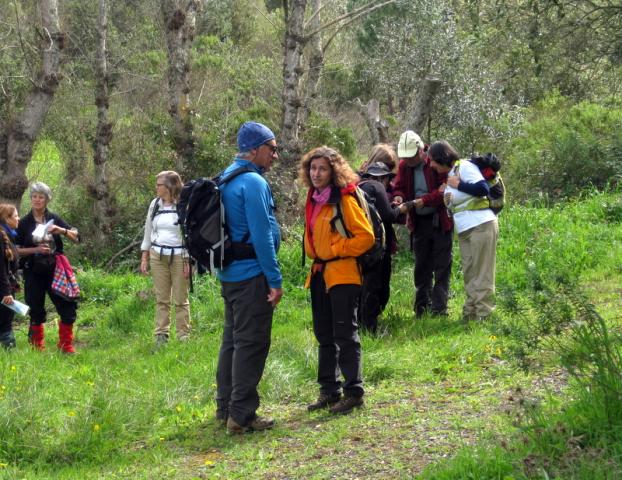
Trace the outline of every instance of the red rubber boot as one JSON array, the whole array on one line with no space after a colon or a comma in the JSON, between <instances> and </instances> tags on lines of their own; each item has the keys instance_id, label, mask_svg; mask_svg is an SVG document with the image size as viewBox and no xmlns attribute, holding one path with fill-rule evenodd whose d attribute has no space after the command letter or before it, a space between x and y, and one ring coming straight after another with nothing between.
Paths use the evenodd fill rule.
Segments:
<instances>
[{"instance_id":1,"label":"red rubber boot","mask_svg":"<svg viewBox=\"0 0 622 480\"><path fill-rule=\"evenodd\" d=\"M37 350L42 351L45 349L44 334L44 324L36 325L31 324L29 328L28 336L28 340L31 345Z\"/></svg>"},{"instance_id":2,"label":"red rubber boot","mask_svg":"<svg viewBox=\"0 0 622 480\"><path fill-rule=\"evenodd\" d=\"M69 324L61 322L59 322L59 341L57 346L63 353L68 354L75 354L76 351L73 345L74 336L73 335L73 324Z\"/></svg>"}]
</instances>

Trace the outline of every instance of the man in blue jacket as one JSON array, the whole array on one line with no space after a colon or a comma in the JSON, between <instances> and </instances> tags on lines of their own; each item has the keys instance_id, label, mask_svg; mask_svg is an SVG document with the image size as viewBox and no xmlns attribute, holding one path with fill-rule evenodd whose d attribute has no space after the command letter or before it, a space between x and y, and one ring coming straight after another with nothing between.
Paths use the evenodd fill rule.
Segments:
<instances>
[{"instance_id":1,"label":"man in blue jacket","mask_svg":"<svg viewBox=\"0 0 622 480\"><path fill-rule=\"evenodd\" d=\"M280 231L275 215L275 205L271 190L262 174L269 170L273 161L278 157L275 136L269 128L262 124L254 122L246 122L240 128L237 138L239 152L233 162L223 173L223 178L236 169L247 168L249 172L239 175L221 187L225 216L232 242L250 243L255 253L252 257L234 261L217 274L221 282L225 309L225 322L217 369L217 418L226 423L229 433L241 433L254 430L264 430L273 427L274 420L256 415L259 404L257 386L262 376L270 345L273 313L282 296L282 277L277 259L280 240Z\"/></svg>"}]
</instances>

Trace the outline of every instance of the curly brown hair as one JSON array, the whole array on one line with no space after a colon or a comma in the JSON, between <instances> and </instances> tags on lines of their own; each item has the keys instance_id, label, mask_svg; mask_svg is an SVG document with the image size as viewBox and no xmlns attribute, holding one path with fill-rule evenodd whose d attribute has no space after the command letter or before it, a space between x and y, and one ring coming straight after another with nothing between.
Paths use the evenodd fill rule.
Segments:
<instances>
[{"instance_id":1,"label":"curly brown hair","mask_svg":"<svg viewBox=\"0 0 622 480\"><path fill-rule=\"evenodd\" d=\"M311 189L313 187L310 176L310 167L312 160L320 158L325 158L331 166L332 173L331 178L331 184L343 189L349 184L359 182L359 177L337 150L326 146L321 146L311 150L304 155L299 165L299 181Z\"/></svg>"},{"instance_id":2,"label":"curly brown hair","mask_svg":"<svg viewBox=\"0 0 622 480\"><path fill-rule=\"evenodd\" d=\"M0 204L0 223L6 223L9 217L11 217L16 210L17 210L15 206L11 204ZM11 248L11 243L5 229L0 227L0 234L3 238L5 246L5 250L4 254L6 258L10 261L14 260L14 254Z\"/></svg>"}]
</instances>

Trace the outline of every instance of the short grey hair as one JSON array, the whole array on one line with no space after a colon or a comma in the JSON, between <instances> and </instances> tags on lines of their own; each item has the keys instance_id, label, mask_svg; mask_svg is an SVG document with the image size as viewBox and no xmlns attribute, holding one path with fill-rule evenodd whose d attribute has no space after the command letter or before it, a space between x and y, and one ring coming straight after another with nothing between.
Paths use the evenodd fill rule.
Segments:
<instances>
[{"instance_id":1,"label":"short grey hair","mask_svg":"<svg viewBox=\"0 0 622 480\"><path fill-rule=\"evenodd\" d=\"M30 198L33 194L38 193L42 194L46 196L48 202L52 201L52 192L49 186L42 182L36 182L30 185Z\"/></svg>"}]
</instances>

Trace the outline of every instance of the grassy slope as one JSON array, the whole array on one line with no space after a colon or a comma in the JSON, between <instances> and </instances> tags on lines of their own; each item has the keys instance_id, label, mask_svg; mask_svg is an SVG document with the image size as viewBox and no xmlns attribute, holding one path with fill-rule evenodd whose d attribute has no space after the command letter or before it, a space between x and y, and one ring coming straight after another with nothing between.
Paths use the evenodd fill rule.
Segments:
<instances>
[{"instance_id":1,"label":"grassy slope","mask_svg":"<svg viewBox=\"0 0 622 480\"><path fill-rule=\"evenodd\" d=\"M336 418L324 413L306 414L305 403L316 396L315 374L316 350L311 328L307 292L300 288L305 272L299 266L299 245L286 246L280 255L286 269L286 295L275 316L272 350L261 386L262 412L276 417L279 425L271 432L230 438L213 418L214 379L222 313L218 284L212 278L202 278L193 297L194 339L185 345L173 341L166 349L153 354L151 337L153 306L149 280L131 275L105 275L95 270L80 275L86 297L79 313L79 356L68 358L57 354L52 346L56 332L53 323L48 330L49 349L41 355L26 348L25 325L19 325L18 350L0 356L0 478L410 478L428 465L455 454L460 447L511 434L514 429L510 396L517 387L531 396L544 396L547 390L559 392L563 379L557 372L555 360L543 355L538 374L523 372L507 354L506 339L494 336L489 325L465 325L457 321L463 294L459 270L456 266L452 281L451 318L443 320L429 318L415 324L412 315L412 266L406 254L398 258L392 283L393 295L379 338L363 337L364 371L368 391L366 408L348 417ZM621 298L612 285L620 285L622 258L622 220L612 197L598 196L557 209L516 208L502 213L498 261L498 282L501 304L526 293L533 272L546 271L585 284L607 318L615 321ZM499 316L511 315L500 308Z\"/></svg>"}]
</instances>

